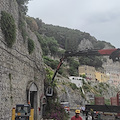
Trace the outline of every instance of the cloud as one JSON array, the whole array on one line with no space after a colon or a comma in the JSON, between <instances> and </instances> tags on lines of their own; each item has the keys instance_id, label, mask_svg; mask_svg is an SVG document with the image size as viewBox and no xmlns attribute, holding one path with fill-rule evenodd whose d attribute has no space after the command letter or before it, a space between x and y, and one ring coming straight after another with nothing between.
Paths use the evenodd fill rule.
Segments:
<instances>
[{"instance_id":1,"label":"cloud","mask_svg":"<svg viewBox=\"0 0 120 120\"><path fill-rule=\"evenodd\" d=\"M119 47L120 41L119 43L120 35L119 29L120 23L120 0L32 0L34 1L30 1L28 5L28 15L36 18L37 17L38 17L43 20L46 24L50 24L62 26L74 29L78 29L81 31L90 33L91 35L95 37L99 40L103 40L109 42L113 45L117 47Z\"/></svg>"}]
</instances>

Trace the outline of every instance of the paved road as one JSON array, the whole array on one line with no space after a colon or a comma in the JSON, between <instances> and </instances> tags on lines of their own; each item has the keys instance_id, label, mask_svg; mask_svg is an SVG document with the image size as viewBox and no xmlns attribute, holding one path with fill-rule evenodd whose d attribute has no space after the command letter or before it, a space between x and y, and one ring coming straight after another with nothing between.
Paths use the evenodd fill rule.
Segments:
<instances>
[{"instance_id":1,"label":"paved road","mask_svg":"<svg viewBox=\"0 0 120 120\"><path fill-rule=\"evenodd\" d=\"M105 120L115 120L115 117L110 115L105 116L107 115L101 115L101 117ZM70 118L69 120L71 120L71 117L75 115L75 112L74 111L70 111L70 116L69 114ZM81 112L80 115L81 116L83 120L86 120L86 116L83 116ZM89 115L88 120L92 120L92 117L90 116ZM119 120L120 120L120 119L119 118Z\"/></svg>"},{"instance_id":2,"label":"paved road","mask_svg":"<svg viewBox=\"0 0 120 120\"><path fill-rule=\"evenodd\" d=\"M69 120L71 120L71 117L75 115L75 112L74 111L70 111L70 116L69 114L70 118ZM80 115L81 116L83 120L85 120L86 116L83 116L81 112ZM88 119L88 120L92 120L90 116Z\"/></svg>"}]
</instances>

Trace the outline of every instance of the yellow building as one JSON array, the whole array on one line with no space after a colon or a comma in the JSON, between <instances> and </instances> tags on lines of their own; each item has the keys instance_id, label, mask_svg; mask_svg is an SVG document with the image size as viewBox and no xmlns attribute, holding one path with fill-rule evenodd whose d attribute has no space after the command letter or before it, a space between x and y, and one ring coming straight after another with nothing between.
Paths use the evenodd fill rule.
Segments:
<instances>
[{"instance_id":1,"label":"yellow building","mask_svg":"<svg viewBox=\"0 0 120 120\"><path fill-rule=\"evenodd\" d=\"M109 76L106 75L106 74L96 71L95 73L96 77L96 81L97 80L100 82L107 82L109 80Z\"/></svg>"},{"instance_id":2,"label":"yellow building","mask_svg":"<svg viewBox=\"0 0 120 120\"><path fill-rule=\"evenodd\" d=\"M101 72L96 71L95 68L95 67L85 65L79 66L78 72L79 70L79 76L85 74L88 80L94 81L98 80L96 81L103 82L107 82L109 80L109 76Z\"/></svg>"},{"instance_id":3,"label":"yellow building","mask_svg":"<svg viewBox=\"0 0 120 120\"><path fill-rule=\"evenodd\" d=\"M78 73L79 71L79 76L85 74L88 80L95 81L96 80L95 77L95 68L91 66L83 65L81 66L79 66Z\"/></svg>"}]
</instances>

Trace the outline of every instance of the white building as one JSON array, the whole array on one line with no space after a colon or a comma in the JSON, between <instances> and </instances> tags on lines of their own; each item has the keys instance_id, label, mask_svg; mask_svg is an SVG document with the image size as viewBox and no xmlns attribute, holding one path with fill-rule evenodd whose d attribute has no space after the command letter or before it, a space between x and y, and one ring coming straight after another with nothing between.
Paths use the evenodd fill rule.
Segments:
<instances>
[{"instance_id":1,"label":"white building","mask_svg":"<svg viewBox=\"0 0 120 120\"><path fill-rule=\"evenodd\" d=\"M81 77L70 76L69 78L72 84L73 83L77 85L75 86L79 87L77 88L82 87L83 83L82 80L84 79Z\"/></svg>"}]
</instances>

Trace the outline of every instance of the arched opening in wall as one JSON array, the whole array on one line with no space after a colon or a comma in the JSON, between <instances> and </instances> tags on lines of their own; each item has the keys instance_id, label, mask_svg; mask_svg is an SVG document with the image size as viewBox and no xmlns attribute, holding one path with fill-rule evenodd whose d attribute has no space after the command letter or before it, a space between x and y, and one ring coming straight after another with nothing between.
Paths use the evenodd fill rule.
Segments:
<instances>
[{"instance_id":1,"label":"arched opening in wall","mask_svg":"<svg viewBox=\"0 0 120 120\"><path fill-rule=\"evenodd\" d=\"M37 108L38 104L37 106L38 100L37 102L38 96L38 89L36 84L34 83L32 83L28 85L27 90L27 101L29 101L31 105L32 108L34 108L34 119L37 119Z\"/></svg>"}]
</instances>

